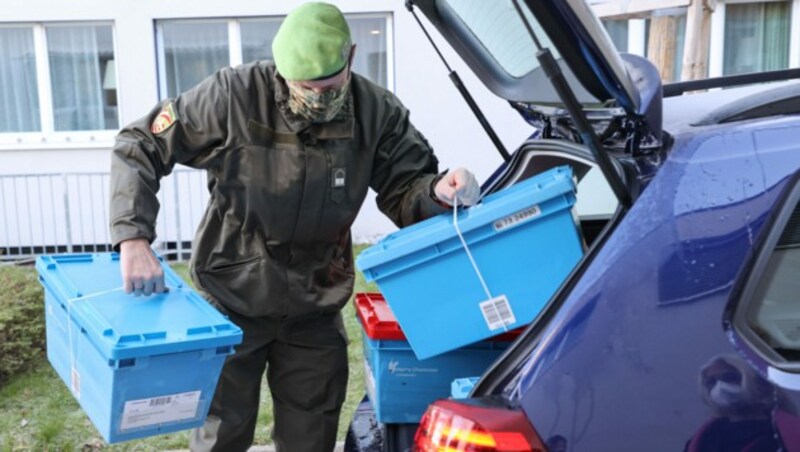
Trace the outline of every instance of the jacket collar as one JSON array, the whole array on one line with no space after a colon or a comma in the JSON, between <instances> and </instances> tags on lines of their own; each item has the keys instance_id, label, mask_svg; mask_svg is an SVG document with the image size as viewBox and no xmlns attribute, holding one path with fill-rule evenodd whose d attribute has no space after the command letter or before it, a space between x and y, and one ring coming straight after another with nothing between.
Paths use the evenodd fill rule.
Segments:
<instances>
[{"instance_id":1,"label":"jacket collar","mask_svg":"<svg viewBox=\"0 0 800 452\"><path fill-rule=\"evenodd\" d=\"M274 98L283 120L289 129L296 134L307 132L319 139L348 139L354 137L354 130L355 120L354 109L353 88L352 85L348 93L346 103L342 108L346 108L346 116L342 119L335 119L326 123L312 123L293 114L289 108L288 104L289 96L289 89L284 79L277 72L273 67L273 76ZM352 84L356 77L352 77L350 83Z\"/></svg>"}]
</instances>

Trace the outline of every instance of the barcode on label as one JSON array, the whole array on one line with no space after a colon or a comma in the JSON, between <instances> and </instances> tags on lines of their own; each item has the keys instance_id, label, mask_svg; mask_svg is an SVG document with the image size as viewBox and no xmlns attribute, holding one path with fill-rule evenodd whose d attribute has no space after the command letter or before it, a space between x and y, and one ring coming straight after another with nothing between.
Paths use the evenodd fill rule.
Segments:
<instances>
[{"instance_id":1,"label":"barcode on label","mask_svg":"<svg viewBox=\"0 0 800 452\"><path fill-rule=\"evenodd\" d=\"M141 399L125 401L119 430L125 431L148 426L156 426L160 424L174 423L197 419L199 415L198 411L200 402L201 390Z\"/></svg>"},{"instance_id":2,"label":"barcode on label","mask_svg":"<svg viewBox=\"0 0 800 452\"><path fill-rule=\"evenodd\" d=\"M498 329L516 322L515 316L505 295L502 295L480 303L480 307L487 325L491 331Z\"/></svg>"},{"instance_id":3,"label":"barcode on label","mask_svg":"<svg viewBox=\"0 0 800 452\"><path fill-rule=\"evenodd\" d=\"M155 406L159 406L166 405L170 403L172 399L172 397L168 396L164 397L162 397L154 398L150 399L149 406L153 407Z\"/></svg>"}]
</instances>

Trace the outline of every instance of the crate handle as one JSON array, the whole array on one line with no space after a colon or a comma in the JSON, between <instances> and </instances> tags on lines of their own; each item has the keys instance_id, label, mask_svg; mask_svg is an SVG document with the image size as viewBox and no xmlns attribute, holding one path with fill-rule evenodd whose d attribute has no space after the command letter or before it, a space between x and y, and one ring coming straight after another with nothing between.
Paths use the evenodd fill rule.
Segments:
<instances>
[{"instance_id":1,"label":"crate handle","mask_svg":"<svg viewBox=\"0 0 800 452\"><path fill-rule=\"evenodd\" d=\"M54 292L56 288L63 290L67 298L74 297L80 297L82 294L74 284L59 271L59 262L84 262L92 260L92 256L87 254L80 255L40 256L37 260L37 268L39 271L39 279L42 285ZM53 278L46 279L41 275L46 272L52 274Z\"/></svg>"},{"instance_id":2,"label":"crate handle","mask_svg":"<svg viewBox=\"0 0 800 452\"><path fill-rule=\"evenodd\" d=\"M87 254L68 254L53 256L53 260L59 263L92 262L93 262L94 258L92 254Z\"/></svg>"},{"instance_id":3,"label":"crate handle","mask_svg":"<svg viewBox=\"0 0 800 452\"><path fill-rule=\"evenodd\" d=\"M186 334L187 336L194 335L203 334L207 334L213 332L213 328L210 326L200 326L202 327L198 327L188 328Z\"/></svg>"}]
</instances>

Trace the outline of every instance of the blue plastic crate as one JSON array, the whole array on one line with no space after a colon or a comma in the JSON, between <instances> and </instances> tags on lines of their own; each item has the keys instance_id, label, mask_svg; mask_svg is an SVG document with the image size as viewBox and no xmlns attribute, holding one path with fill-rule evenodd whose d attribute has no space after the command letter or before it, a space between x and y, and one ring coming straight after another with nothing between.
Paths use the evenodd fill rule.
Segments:
<instances>
[{"instance_id":1,"label":"blue plastic crate","mask_svg":"<svg viewBox=\"0 0 800 452\"><path fill-rule=\"evenodd\" d=\"M356 294L356 308L362 328L365 370L365 387L379 423L418 423L428 406L437 399L450 397L451 382L456 378L466 375L480 375L504 351L519 332L514 332L492 341L484 341L425 360L417 359L380 294L370 293Z\"/></svg>"},{"instance_id":2,"label":"blue plastic crate","mask_svg":"<svg viewBox=\"0 0 800 452\"><path fill-rule=\"evenodd\" d=\"M40 281L45 289L47 354L49 361L106 441L112 443L201 426L204 421L225 359L242 340L242 331L182 282L167 265L163 265L168 293L144 297L135 297L122 291L118 255L107 253L42 256L35 261Z\"/></svg>"},{"instance_id":3,"label":"blue plastic crate","mask_svg":"<svg viewBox=\"0 0 800 452\"><path fill-rule=\"evenodd\" d=\"M458 225L492 297L488 296L456 232L451 211L395 232L360 254L356 263L368 281L376 281L418 358L425 359L530 323L538 314L581 257L583 246L571 209L575 202L573 174L569 167L558 167L486 197L476 206L458 211Z\"/></svg>"},{"instance_id":4,"label":"blue plastic crate","mask_svg":"<svg viewBox=\"0 0 800 452\"><path fill-rule=\"evenodd\" d=\"M465 378L458 378L452 381L451 386L451 397L454 399L464 399L468 397L472 389L475 385L479 379L479 377L469 377Z\"/></svg>"}]
</instances>

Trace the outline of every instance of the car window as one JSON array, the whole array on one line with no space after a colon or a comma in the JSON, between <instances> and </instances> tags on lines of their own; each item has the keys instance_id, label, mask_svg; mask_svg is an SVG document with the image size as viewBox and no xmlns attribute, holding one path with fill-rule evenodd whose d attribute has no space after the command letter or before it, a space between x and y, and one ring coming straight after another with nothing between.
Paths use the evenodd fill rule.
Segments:
<instances>
[{"instance_id":1,"label":"car window","mask_svg":"<svg viewBox=\"0 0 800 452\"><path fill-rule=\"evenodd\" d=\"M496 94L504 99L529 103L541 106L564 105L540 64L537 56L538 46L534 42L533 35L543 49L548 49L560 67L566 81L580 103L595 108L605 108L615 99L625 108L638 108L639 95L625 69L625 63L602 24L583 0L562 0L563 5L555 7L550 2L524 1L518 3L523 15L518 14L513 0L486 1L482 0L426 0L435 3L435 22L463 57L472 71ZM526 23L530 25L530 34Z\"/></svg>"},{"instance_id":2,"label":"car window","mask_svg":"<svg viewBox=\"0 0 800 452\"><path fill-rule=\"evenodd\" d=\"M782 226L777 243L770 248L770 255L752 297L746 321L749 327L763 340L765 344L780 356L788 361L797 361L800 357L800 276L800 213L800 205L795 201L787 221Z\"/></svg>"},{"instance_id":3,"label":"car window","mask_svg":"<svg viewBox=\"0 0 800 452\"><path fill-rule=\"evenodd\" d=\"M559 140L537 139L525 143L513 154L512 158L504 168L492 177L490 182L484 188L484 194L488 194L555 167L563 165L570 166L577 181L575 213L581 218L609 219L617 209L618 202L607 180L595 162L591 152L583 146Z\"/></svg>"},{"instance_id":4,"label":"car window","mask_svg":"<svg viewBox=\"0 0 800 452\"><path fill-rule=\"evenodd\" d=\"M536 50L522 20L518 14L511 1L489 2L482 0L448 0L447 3L500 66L510 75L514 77L522 77L540 66L536 56ZM533 16L527 7L522 8L535 33L539 38L543 47L550 48L555 58L560 59L559 54L537 20Z\"/></svg>"},{"instance_id":5,"label":"car window","mask_svg":"<svg viewBox=\"0 0 800 452\"><path fill-rule=\"evenodd\" d=\"M608 182L599 167L593 166L584 177L577 185L577 194L575 210L579 217L593 217L610 218L617 208L618 202Z\"/></svg>"}]
</instances>

